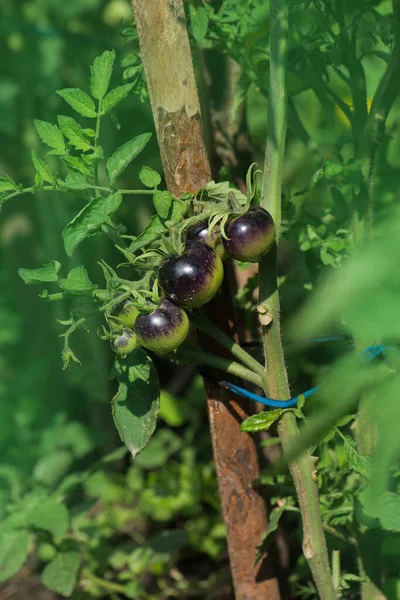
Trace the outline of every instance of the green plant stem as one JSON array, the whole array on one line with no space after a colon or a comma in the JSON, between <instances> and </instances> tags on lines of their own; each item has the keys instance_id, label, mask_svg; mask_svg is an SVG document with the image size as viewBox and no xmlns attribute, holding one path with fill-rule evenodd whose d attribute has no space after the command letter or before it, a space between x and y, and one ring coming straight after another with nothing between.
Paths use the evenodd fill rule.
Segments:
<instances>
[{"instance_id":1,"label":"green plant stem","mask_svg":"<svg viewBox=\"0 0 400 600\"><path fill-rule=\"evenodd\" d=\"M33 186L16 191L12 193L1 201L4 202L9 200L14 197L29 193L33 193L46 191L70 193L74 193L75 190L70 189L56 188L52 186L44 186L38 190ZM87 189L93 189L107 192L108 194L115 193L119 193L123 195L153 195L155 190L134 190L118 189L116 190L102 186L98 186L87 184Z\"/></svg>"},{"instance_id":2,"label":"green plant stem","mask_svg":"<svg viewBox=\"0 0 400 600\"><path fill-rule=\"evenodd\" d=\"M260 376L236 362L195 349L185 347L180 349L178 353L170 358L176 359L180 362L184 362L189 364L206 365L216 368L238 377L256 385L262 388L262 380Z\"/></svg>"},{"instance_id":3,"label":"green plant stem","mask_svg":"<svg viewBox=\"0 0 400 600\"><path fill-rule=\"evenodd\" d=\"M337 592L339 590L340 582L341 565L340 564L340 552L334 550L332 553L332 574L334 587Z\"/></svg>"},{"instance_id":4,"label":"green plant stem","mask_svg":"<svg viewBox=\"0 0 400 600\"><path fill-rule=\"evenodd\" d=\"M85 569L82 575L100 587L110 592L114 592L124 594L125 590L125 586L123 585L111 582L97 576L89 571L89 570Z\"/></svg>"},{"instance_id":5,"label":"green plant stem","mask_svg":"<svg viewBox=\"0 0 400 600\"><path fill-rule=\"evenodd\" d=\"M196 327L217 341L217 342L228 350L245 365L260 376L263 377L264 373L264 369L262 365L216 326L211 323L207 318L198 316L191 314L190 319Z\"/></svg>"},{"instance_id":6,"label":"green plant stem","mask_svg":"<svg viewBox=\"0 0 400 600\"><path fill-rule=\"evenodd\" d=\"M281 216L281 182L286 133L287 98L286 93L286 73L288 22L288 6L286 0L270 0L270 77L268 111L268 127L264 174L262 204L271 214L275 221L278 241L280 236ZM325 538L319 505L318 491L314 477L314 461L307 451L289 465L295 486L303 522L303 553L309 564L321 600L335 600L336 594L332 580ZM266 394L274 398L290 398L290 393L283 351L280 326L280 309L276 266L277 248L275 247L260 263L260 300L266 307L271 317L271 323L263 328L263 338L266 361L264 377ZM284 452L300 437L294 412L286 412L278 423L278 431Z\"/></svg>"},{"instance_id":7,"label":"green plant stem","mask_svg":"<svg viewBox=\"0 0 400 600\"><path fill-rule=\"evenodd\" d=\"M96 152L97 149L99 145L100 136L101 122L101 114L102 102L102 98L100 98L98 106L98 108L96 120L96 126L94 142L94 151ZM97 187L98 183L98 160L96 157L94 165L94 178L95 184Z\"/></svg>"}]
</instances>

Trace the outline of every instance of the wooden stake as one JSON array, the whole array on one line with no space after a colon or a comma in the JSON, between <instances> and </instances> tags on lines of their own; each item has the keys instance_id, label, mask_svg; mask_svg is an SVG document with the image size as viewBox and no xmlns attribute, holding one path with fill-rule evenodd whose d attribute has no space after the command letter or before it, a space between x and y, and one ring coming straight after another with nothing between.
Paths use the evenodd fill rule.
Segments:
<instances>
[{"instance_id":1,"label":"wooden stake","mask_svg":"<svg viewBox=\"0 0 400 600\"><path fill-rule=\"evenodd\" d=\"M162 161L168 189L177 196L186 191L195 192L211 180L211 172L202 133L201 114L186 25L183 0L132 0L139 39ZM252 488L252 483L259 475L258 459L253 439L248 435L240 432L240 421L248 415L248 408L245 402L215 386L205 379L210 425L224 519L227 529L227 539L236 600L279 600L280 596L277 581L272 574L271 561L262 561L258 565L254 565L256 546L260 543L267 526L266 513L263 498ZM232 329L229 317L232 312L231 298L226 290L224 294L211 304L211 316L215 324L226 332ZM208 341L213 346L213 352L223 353L214 342Z\"/></svg>"}]
</instances>

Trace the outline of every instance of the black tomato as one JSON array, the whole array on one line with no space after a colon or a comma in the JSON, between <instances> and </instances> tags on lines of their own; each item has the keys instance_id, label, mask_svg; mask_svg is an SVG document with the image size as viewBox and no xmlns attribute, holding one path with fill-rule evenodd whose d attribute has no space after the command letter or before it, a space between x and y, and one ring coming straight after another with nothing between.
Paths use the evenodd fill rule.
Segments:
<instances>
[{"instance_id":1,"label":"black tomato","mask_svg":"<svg viewBox=\"0 0 400 600\"><path fill-rule=\"evenodd\" d=\"M117 317L126 327L133 329L136 319L139 314L139 310L134 306L133 302L129 299L126 299L116 306L113 312L113 316Z\"/></svg>"},{"instance_id":2,"label":"black tomato","mask_svg":"<svg viewBox=\"0 0 400 600\"><path fill-rule=\"evenodd\" d=\"M163 298L159 307L149 314L141 314L136 320L134 330L139 344L148 349L160 354L165 354L173 351L180 346L187 336L189 331L189 320L185 311L178 307L168 300Z\"/></svg>"},{"instance_id":3,"label":"black tomato","mask_svg":"<svg viewBox=\"0 0 400 600\"><path fill-rule=\"evenodd\" d=\"M255 206L246 213L229 221L225 228L225 232L228 239L223 239L224 246L228 253L236 260L247 262L258 262L264 254L270 250L275 240L275 228L273 220L270 214L263 208Z\"/></svg>"},{"instance_id":4,"label":"black tomato","mask_svg":"<svg viewBox=\"0 0 400 600\"><path fill-rule=\"evenodd\" d=\"M111 347L116 354L120 356L124 356L128 354L134 350L137 346L137 341L135 333L129 329L124 329L122 333L114 338L111 343Z\"/></svg>"},{"instance_id":5,"label":"black tomato","mask_svg":"<svg viewBox=\"0 0 400 600\"><path fill-rule=\"evenodd\" d=\"M228 256L222 242L222 237L220 233L219 227L213 228L214 229L209 233L208 223L207 219L189 229L187 237L188 241L200 241L205 243L213 248L218 254L222 260L225 260Z\"/></svg>"},{"instance_id":6,"label":"black tomato","mask_svg":"<svg viewBox=\"0 0 400 600\"><path fill-rule=\"evenodd\" d=\"M201 241L192 241L187 244L186 250L179 257L166 259L160 267L158 275L160 286L171 301L179 305L198 308L213 298L220 287L223 280L224 271L221 259L214 249Z\"/></svg>"}]
</instances>

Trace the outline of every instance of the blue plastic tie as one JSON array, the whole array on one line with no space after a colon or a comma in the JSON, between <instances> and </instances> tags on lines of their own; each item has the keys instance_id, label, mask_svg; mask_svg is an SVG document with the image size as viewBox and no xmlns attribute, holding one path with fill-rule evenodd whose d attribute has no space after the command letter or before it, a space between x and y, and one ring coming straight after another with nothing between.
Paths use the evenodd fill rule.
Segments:
<instances>
[{"instance_id":1,"label":"blue plastic tie","mask_svg":"<svg viewBox=\"0 0 400 600\"><path fill-rule=\"evenodd\" d=\"M304 397L306 399L318 391L320 386L316 386L293 398L286 400L276 400L260 396L227 381L222 381L218 384L238 395L244 397L253 401L261 403L271 408L291 408L297 405L297 403L300 397ZM362 356L371 361L379 356L384 354L386 350L398 350L397 348L380 344L372 345L362 351ZM318 338L313 342L331 341L338 338Z\"/></svg>"}]
</instances>

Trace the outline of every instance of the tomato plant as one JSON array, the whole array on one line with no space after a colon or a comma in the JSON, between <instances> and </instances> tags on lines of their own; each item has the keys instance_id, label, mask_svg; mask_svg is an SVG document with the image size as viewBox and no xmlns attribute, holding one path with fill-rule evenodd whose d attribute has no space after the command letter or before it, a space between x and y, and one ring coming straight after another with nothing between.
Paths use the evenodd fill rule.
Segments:
<instances>
[{"instance_id":1,"label":"tomato plant","mask_svg":"<svg viewBox=\"0 0 400 600\"><path fill-rule=\"evenodd\" d=\"M0 475L7 488L0 491L0 581L13 577L34 550L43 584L61 596L127 598L202 597L236 597L397 599L399 586L398 361L398 184L400 13L398 2L322 0L165 2L175 18L164 19L141 0L134 1L137 26L119 23L131 8L118 0L101 7L72 1L67 6L7 5L5 20L9 34L3 49L10 57L3 80L0 197L5 223L0 235L7 257L0 274L5 293L0 305L0 367L4 382L0 438L5 450ZM56 346L50 319L61 333L63 374L57 375ZM19 274L24 284L41 286L40 301L15 283L12 275L22 263ZM216 465L212 459L201 379L196 369L204 376ZM248 415L240 398L260 399L268 409ZM261 496L270 510L267 525L262 501L254 509L255 525L250 520L247 499ZM31 150L31 165L7 140L12 134ZM202 98L203 132L185 18ZM271 544L280 549L280 570L269 560ZM147 35L157 27L171 27L173 35ZM154 144L153 115L163 170ZM112 420L125 447L113 439ZM263 458L258 469L253 437ZM201 566L194 575L186 558ZM227 573L226 544L230 555L231 577ZM257 573L267 562L269 578ZM36 227L41 233L36 240L28 237ZM249 588L240 588L243 572ZM97 37L111 34L110 43Z\"/></svg>"}]
</instances>

